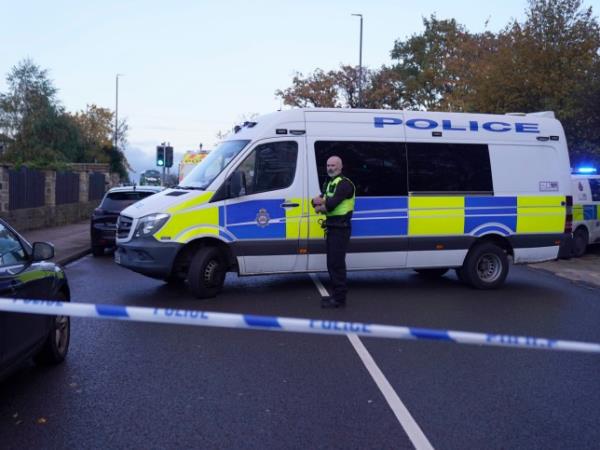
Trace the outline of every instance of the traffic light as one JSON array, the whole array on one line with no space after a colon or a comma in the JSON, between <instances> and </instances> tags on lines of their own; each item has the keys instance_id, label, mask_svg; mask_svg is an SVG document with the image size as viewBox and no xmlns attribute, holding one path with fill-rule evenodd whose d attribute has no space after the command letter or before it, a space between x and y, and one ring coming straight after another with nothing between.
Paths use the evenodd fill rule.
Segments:
<instances>
[{"instance_id":1,"label":"traffic light","mask_svg":"<svg viewBox=\"0 0 600 450\"><path fill-rule=\"evenodd\" d=\"M169 146L165 147L165 167L169 168L172 167L173 163L173 148L172 146Z\"/></svg>"},{"instance_id":2,"label":"traffic light","mask_svg":"<svg viewBox=\"0 0 600 450\"><path fill-rule=\"evenodd\" d=\"M165 147L163 146L157 146L156 151L157 149L156 156L156 165L160 167L164 167L165 165Z\"/></svg>"}]
</instances>

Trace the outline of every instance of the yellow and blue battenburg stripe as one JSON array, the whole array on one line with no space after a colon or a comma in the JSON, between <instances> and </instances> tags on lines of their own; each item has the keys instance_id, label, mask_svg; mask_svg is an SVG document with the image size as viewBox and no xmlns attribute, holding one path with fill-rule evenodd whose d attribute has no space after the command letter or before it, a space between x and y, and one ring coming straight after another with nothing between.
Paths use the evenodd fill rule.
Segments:
<instances>
[{"instance_id":1,"label":"yellow and blue battenburg stripe","mask_svg":"<svg viewBox=\"0 0 600 450\"><path fill-rule=\"evenodd\" d=\"M506 236L515 233L517 228L517 197L494 197L486 196L484 197L465 197L465 213L464 234L470 234L478 236L488 233L497 233Z\"/></svg>"},{"instance_id":2,"label":"yellow and blue battenburg stripe","mask_svg":"<svg viewBox=\"0 0 600 450\"><path fill-rule=\"evenodd\" d=\"M352 236L358 237L379 236L406 236L408 233L408 197L402 197L372 198L366 197L360 197L356 199L355 208L352 221Z\"/></svg>"},{"instance_id":3,"label":"yellow and blue battenburg stripe","mask_svg":"<svg viewBox=\"0 0 600 450\"><path fill-rule=\"evenodd\" d=\"M469 235L476 237L491 233L507 236L526 234L562 233L565 225L566 209L564 196L412 196L408 197L357 197L352 222L352 236L358 238L379 237L383 238ZM218 236L227 242L250 240L274 240L323 239L324 233L318 219L324 219L323 215L314 214L307 198L286 199L282 198L254 200L218 206L207 203L211 194L207 194L169 209L172 219L154 236L159 240L171 240L184 243L201 236ZM593 220L599 217L599 207L592 205L575 205L574 210L574 220ZM287 208L282 208L282 203L292 204Z\"/></svg>"},{"instance_id":4,"label":"yellow and blue battenburg stripe","mask_svg":"<svg viewBox=\"0 0 600 450\"><path fill-rule=\"evenodd\" d=\"M577 204L573 206L573 218L575 221L600 220L600 205L586 204Z\"/></svg>"}]
</instances>

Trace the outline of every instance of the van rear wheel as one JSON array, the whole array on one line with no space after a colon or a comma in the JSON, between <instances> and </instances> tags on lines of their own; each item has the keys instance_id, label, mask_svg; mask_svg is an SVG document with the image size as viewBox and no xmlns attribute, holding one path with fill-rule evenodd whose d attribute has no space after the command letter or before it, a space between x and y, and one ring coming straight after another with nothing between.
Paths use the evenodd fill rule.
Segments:
<instances>
[{"instance_id":1,"label":"van rear wheel","mask_svg":"<svg viewBox=\"0 0 600 450\"><path fill-rule=\"evenodd\" d=\"M198 298L208 298L215 297L222 289L224 283L226 272L226 266L224 257L217 247L200 247L197 251L192 260L188 273L188 280L192 293Z\"/></svg>"},{"instance_id":2,"label":"van rear wheel","mask_svg":"<svg viewBox=\"0 0 600 450\"><path fill-rule=\"evenodd\" d=\"M501 247L489 242L485 242L475 245L469 252L466 258L461 271L461 278L475 288L480 289L494 289L500 287L505 281L508 271L508 259L506 253Z\"/></svg>"}]
</instances>

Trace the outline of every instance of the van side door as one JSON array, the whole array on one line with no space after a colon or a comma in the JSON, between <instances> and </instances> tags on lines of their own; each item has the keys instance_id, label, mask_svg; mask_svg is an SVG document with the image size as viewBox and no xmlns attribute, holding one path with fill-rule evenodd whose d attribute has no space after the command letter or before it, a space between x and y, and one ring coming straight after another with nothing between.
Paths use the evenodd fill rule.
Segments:
<instances>
[{"instance_id":1,"label":"van side door","mask_svg":"<svg viewBox=\"0 0 600 450\"><path fill-rule=\"evenodd\" d=\"M237 167L230 174L226 183L228 194L224 202L224 214L225 234L231 241L231 246L237 258L241 274L252 274L303 271L306 267L306 256L299 252L300 225L307 220L305 212L305 138L268 139L257 142Z\"/></svg>"},{"instance_id":2,"label":"van side door","mask_svg":"<svg viewBox=\"0 0 600 450\"><path fill-rule=\"evenodd\" d=\"M326 172L326 160L332 156L339 156L342 160L344 176L350 179L355 187L355 208L352 220L352 232L346 260L348 270L405 268L408 248L408 212L406 154L405 143L401 141L363 140L364 138L349 138L339 139L326 137L320 138L309 138L309 190L311 198L321 193L328 178ZM318 224L325 219L324 215L315 213L314 208L310 207L308 234L309 271L321 271L326 269L326 251L323 228Z\"/></svg>"},{"instance_id":3,"label":"van side door","mask_svg":"<svg viewBox=\"0 0 600 450\"><path fill-rule=\"evenodd\" d=\"M591 199L592 201L588 212L589 216L592 220L590 228L590 242L596 242L600 241L600 177L589 178L589 183L591 194Z\"/></svg>"}]
</instances>

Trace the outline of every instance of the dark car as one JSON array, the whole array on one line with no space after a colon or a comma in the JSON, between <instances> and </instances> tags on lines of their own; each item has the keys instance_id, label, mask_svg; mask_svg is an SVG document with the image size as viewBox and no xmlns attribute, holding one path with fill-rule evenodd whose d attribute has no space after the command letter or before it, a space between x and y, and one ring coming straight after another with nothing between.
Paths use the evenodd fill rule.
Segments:
<instances>
[{"instance_id":1,"label":"dark car","mask_svg":"<svg viewBox=\"0 0 600 450\"><path fill-rule=\"evenodd\" d=\"M31 245L4 221L0 219L0 297L70 301L70 292L66 276L61 267L47 260L54 256L54 247L49 243L37 242ZM68 351L70 336L70 322L68 316L56 316L0 312L0 378L33 356L36 362L44 364L55 364L63 361Z\"/></svg>"},{"instance_id":2,"label":"dark car","mask_svg":"<svg viewBox=\"0 0 600 450\"><path fill-rule=\"evenodd\" d=\"M132 204L142 199L161 191L163 189L159 186L128 186L126 187L118 187L110 189L105 195L100 204L94 211L91 220L91 238L92 252L94 256L100 256L104 254L104 249L115 246L116 222L121 211Z\"/></svg>"}]
</instances>

